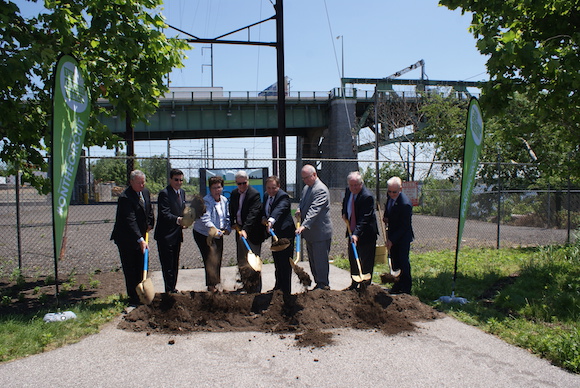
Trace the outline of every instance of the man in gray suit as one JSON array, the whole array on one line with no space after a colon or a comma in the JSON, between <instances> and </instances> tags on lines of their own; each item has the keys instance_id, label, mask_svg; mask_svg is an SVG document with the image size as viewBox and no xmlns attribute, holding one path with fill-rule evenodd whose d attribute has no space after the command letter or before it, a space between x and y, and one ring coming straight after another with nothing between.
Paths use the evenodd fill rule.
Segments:
<instances>
[{"instance_id":1,"label":"man in gray suit","mask_svg":"<svg viewBox=\"0 0 580 388\"><path fill-rule=\"evenodd\" d=\"M327 186L318 178L316 170L312 165L305 165L301 171L301 176L306 187L304 188L297 212L301 220L301 224L295 233L302 235L306 241L306 245L311 269L316 284L314 288L317 289L329 290L329 254L332 238L332 224L330 218L330 195Z\"/></svg>"}]
</instances>

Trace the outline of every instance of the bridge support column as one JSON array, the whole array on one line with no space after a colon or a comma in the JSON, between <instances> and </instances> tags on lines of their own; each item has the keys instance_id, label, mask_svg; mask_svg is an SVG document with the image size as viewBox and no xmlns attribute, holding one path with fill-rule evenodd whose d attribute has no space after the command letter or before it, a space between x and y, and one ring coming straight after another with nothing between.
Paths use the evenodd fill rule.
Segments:
<instances>
[{"instance_id":1,"label":"bridge support column","mask_svg":"<svg viewBox=\"0 0 580 388\"><path fill-rule=\"evenodd\" d=\"M343 188L347 185L346 180L348 173L352 171L358 170L356 137L355 139L352 131L355 121L355 109L356 101L353 99L336 99L331 101L329 115L329 128L324 131L321 147L322 153L320 158L337 159L352 159L352 161L336 162L323 162L319 174L322 181L330 188Z\"/></svg>"}]
</instances>

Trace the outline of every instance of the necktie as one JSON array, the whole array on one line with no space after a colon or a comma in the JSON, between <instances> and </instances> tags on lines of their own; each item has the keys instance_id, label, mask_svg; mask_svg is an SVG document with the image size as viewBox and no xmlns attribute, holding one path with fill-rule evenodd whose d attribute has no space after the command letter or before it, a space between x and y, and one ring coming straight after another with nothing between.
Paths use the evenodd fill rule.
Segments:
<instances>
[{"instance_id":1,"label":"necktie","mask_svg":"<svg viewBox=\"0 0 580 388\"><path fill-rule=\"evenodd\" d=\"M392 198L389 198L387 206L387 214L390 214L394 201Z\"/></svg>"},{"instance_id":2,"label":"necktie","mask_svg":"<svg viewBox=\"0 0 580 388\"><path fill-rule=\"evenodd\" d=\"M269 197L268 206L268 210L267 208L268 213L268 217L271 214L273 201L273 197Z\"/></svg>"},{"instance_id":3,"label":"necktie","mask_svg":"<svg viewBox=\"0 0 580 388\"><path fill-rule=\"evenodd\" d=\"M145 202L142 192L139 192L139 201L142 206L146 205L145 204Z\"/></svg>"},{"instance_id":4,"label":"necktie","mask_svg":"<svg viewBox=\"0 0 580 388\"><path fill-rule=\"evenodd\" d=\"M181 205L182 203L182 199L180 193L179 189L178 191L177 189L176 193L178 200L178 204Z\"/></svg>"},{"instance_id":5,"label":"necktie","mask_svg":"<svg viewBox=\"0 0 580 388\"><path fill-rule=\"evenodd\" d=\"M350 225L351 231L352 233L355 229L356 227L356 223L355 204L355 195L353 194L351 199L350 214Z\"/></svg>"}]
</instances>

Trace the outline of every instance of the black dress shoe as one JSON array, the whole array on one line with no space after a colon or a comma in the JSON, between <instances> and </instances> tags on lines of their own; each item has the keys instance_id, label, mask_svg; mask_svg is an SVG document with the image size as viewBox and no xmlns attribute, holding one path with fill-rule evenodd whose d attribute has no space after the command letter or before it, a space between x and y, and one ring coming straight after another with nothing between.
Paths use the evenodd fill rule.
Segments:
<instances>
[{"instance_id":1,"label":"black dress shoe","mask_svg":"<svg viewBox=\"0 0 580 388\"><path fill-rule=\"evenodd\" d=\"M322 286L316 285L313 289L313 290L318 289L324 290L326 291L330 290L330 287L328 286Z\"/></svg>"},{"instance_id":2,"label":"black dress shoe","mask_svg":"<svg viewBox=\"0 0 580 388\"><path fill-rule=\"evenodd\" d=\"M358 283L354 282L352 282L350 286L344 289L344 291L353 290L354 290L358 289L359 285Z\"/></svg>"}]
</instances>

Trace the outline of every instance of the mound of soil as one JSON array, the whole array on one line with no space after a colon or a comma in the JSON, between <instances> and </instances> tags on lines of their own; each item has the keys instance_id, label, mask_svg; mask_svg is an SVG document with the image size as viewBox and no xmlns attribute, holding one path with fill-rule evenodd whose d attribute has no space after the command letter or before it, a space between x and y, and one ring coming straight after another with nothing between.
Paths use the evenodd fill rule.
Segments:
<instances>
[{"instance_id":1,"label":"mound of soil","mask_svg":"<svg viewBox=\"0 0 580 388\"><path fill-rule=\"evenodd\" d=\"M280 291L258 294L192 292L172 294L157 294L151 305L142 305L129 312L119 324L120 329L147 333L182 334L199 331L213 332L236 331L255 331L271 333L294 333L298 346L323 346L332 342L332 329L340 328L369 329L378 330L387 335L416 330L415 322L435 319L444 316L432 308L420 302L416 297L408 295L391 295L379 286L373 285L362 291L328 291L319 289L285 297Z\"/></svg>"}]
</instances>

